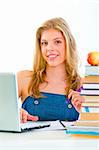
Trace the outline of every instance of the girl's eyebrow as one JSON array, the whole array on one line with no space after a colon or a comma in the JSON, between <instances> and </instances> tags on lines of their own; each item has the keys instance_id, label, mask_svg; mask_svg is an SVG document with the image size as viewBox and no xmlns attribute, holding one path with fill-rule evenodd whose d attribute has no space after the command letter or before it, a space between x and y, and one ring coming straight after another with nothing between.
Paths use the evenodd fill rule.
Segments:
<instances>
[{"instance_id":1,"label":"girl's eyebrow","mask_svg":"<svg viewBox=\"0 0 99 150\"><path fill-rule=\"evenodd\" d=\"M45 39L41 39L41 41L48 41Z\"/></svg>"},{"instance_id":2,"label":"girl's eyebrow","mask_svg":"<svg viewBox=\"0 0 99 150\"><path fill-rule=\"evenodd\" d=\"M64 38L61 37L56 37L58 38L54 38L53 40L62 39Z\"/></svg>"}]
</instances>

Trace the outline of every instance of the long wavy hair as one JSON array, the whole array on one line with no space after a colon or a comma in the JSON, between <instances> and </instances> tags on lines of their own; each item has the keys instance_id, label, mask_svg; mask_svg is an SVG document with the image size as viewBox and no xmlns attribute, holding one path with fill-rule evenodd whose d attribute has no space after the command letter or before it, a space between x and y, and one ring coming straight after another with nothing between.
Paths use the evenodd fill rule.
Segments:
<instances>
[{"instance_id":1,"label":"long wavy hair","mask_svg":"<svg viewBox=\"0 0 99 150\"><path fill-rule=\"evenodd\" d=\"M28 91L30 94L31 92L33 97L38 98L42 97L40 92L39 89L39 85L44 82L45 82L46 74L46 62L43 57L41 52L41 48L40 43L43 30L44 31L52 28L57 30L61 32L65 38L66 42L66 62L65 66L66 74L66 84L67 82L66 89L66 94L67 96L70 89L77 90L80 86L81 85L80 81L81 81L80 77L78 73L78 58L76 46L75 40L66 21L62 18L53 18L49 20L48 20L41 25L37 30L36 35L35 54L33 67L33 71L30 84L29 85Z\"/></svg>"}]
</instances>

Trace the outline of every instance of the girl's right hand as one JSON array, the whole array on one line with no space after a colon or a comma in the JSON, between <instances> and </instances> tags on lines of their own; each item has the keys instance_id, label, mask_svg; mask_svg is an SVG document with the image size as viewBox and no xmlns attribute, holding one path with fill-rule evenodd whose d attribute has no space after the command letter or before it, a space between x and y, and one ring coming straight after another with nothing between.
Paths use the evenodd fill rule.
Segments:
<instances>
[{"instance_id":1,"label":"girl's right hand","mask_svg":"<svg viewBox=\"0 0 99 150\"><path fill-rule=\"evenodd\" d=\"M33 121L37 121L39 119L38 116L34 116L30 115L27 111L21 108L20 111L20 119L21 123L25 123L30 120Z\"/></svg>"}]
</instances>

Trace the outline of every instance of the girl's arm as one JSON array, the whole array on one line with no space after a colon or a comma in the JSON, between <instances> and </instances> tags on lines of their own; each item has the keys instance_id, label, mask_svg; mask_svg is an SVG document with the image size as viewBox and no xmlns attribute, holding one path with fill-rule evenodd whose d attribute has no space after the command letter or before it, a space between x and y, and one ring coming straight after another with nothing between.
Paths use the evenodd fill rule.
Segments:
<instances>
[{"instance_id":1,"label":"girl's arm","mask_svg":"<svg viewBox=\"0 0 99 150\"><path fill-rule=\"evenodd\" d=\"M18 87L18 94L19 98L23 99L23 96L24 98L27 94L27 87L28 81L26 77L28 76L30 72L28 71L21 71L17 73L17 77ZM37 116L33 116L28 113L27 111L22 108L20 108L20 121L24 123L28 121L29 120L33 121L37 121L38 119L38 117Z\"/></svg>"}]
</instances>

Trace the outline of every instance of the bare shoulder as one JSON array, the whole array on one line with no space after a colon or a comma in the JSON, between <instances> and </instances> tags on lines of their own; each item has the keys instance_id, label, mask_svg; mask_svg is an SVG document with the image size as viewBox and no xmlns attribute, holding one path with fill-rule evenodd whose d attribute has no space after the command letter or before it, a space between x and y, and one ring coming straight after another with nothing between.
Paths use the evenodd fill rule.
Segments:
<instances>
[{"instance_id":1,"label":"bare shoulder","mask_svg":"<svg viewBox=\"0 0 99 150\"><path fill-rule=\"evenodd\" d=\"M17 72L17 78L21 79L28 78L32 75L33 72L28 70L24 70Z\"/></svg>"},{"instance_id":2,"label":"bare shoulder","mask_svg":"<svg viewBox=\"0 0 99 150\"><path fill-rule=\"evenodd\" d=\"M34 72L27 70L24 70L17 72L17 76L18 88L19 97L23 95L21 94L26 91L27 91L27 87L28 87L30 80L31 82L32 74Z\"/></svg>"}]
</instances>

